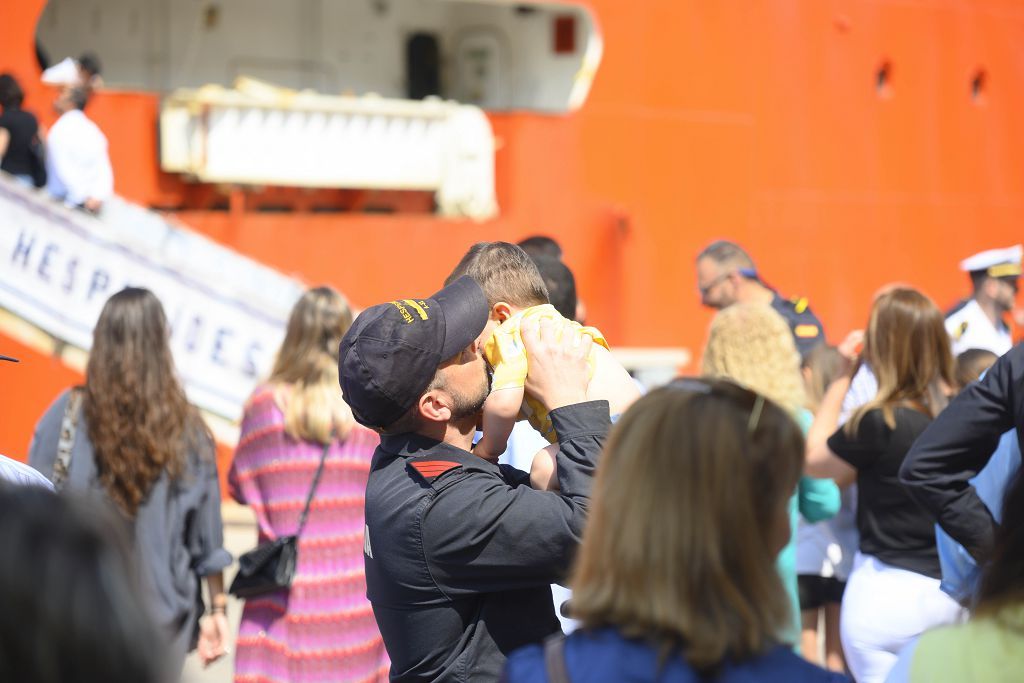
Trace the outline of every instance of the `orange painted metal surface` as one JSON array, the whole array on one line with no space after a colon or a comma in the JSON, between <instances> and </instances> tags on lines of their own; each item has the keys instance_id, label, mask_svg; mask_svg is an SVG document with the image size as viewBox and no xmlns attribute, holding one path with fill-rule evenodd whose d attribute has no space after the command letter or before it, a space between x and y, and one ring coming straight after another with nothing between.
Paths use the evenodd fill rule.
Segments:
<instances>
[{"instance_id":1,"label":"orange painted metal surface","mask_svg":"<svg viewBox=\"0 0 1024 683\"><path fill-rule=\"evenodd\" d=\"M807 295L833 341L865 321L872 293L883 283L898 280L914 283L944 307L967 292L967 278L955 270L959 259L978 250L1021 242L1024 193L1024 5L1009 0L967 1L858 0L725 2L653 0L642 3L591 1L606 47L589 99L579 111L559 116L519 113L490 114L497 139L498 219L480 224L425 215L422 201L409 200L412 211L391 214L189 210L209 203L203 193L158 170L156 131L158 96L146 93L102 91L88 111L109 136L117 193L148 206L179 207L178 219L239 251L308 282L334 284L360 306L401 295L431 293L471 242L549 233L562 242L588 307L589 317L617 345L682 345L699 351L710 314L699 306L692 264L695 253L713 238L726 237L746 245L766 279L786 294ZM31 40L43 0L0 0L0 70L12 70L26 87L28 109L47 111L53 93L39 84ZM5 414L23 386L13 370L5 367L0 449L20 453L32 421L49 399L20 407L15 421Z\"/></svg>"}]
</instances>

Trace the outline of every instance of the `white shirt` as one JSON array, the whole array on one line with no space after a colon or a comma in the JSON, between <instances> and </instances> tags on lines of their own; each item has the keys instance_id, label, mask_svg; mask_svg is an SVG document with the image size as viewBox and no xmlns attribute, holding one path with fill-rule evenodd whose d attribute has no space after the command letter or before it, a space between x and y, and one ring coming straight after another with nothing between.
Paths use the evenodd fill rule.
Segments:
<instances>
[{"instance_id":1,"label":"white shirt","mask_svg":"<svg viewBox=\"0 0 1024 683\"><path fill-rule=\"evenodd\" d=\"M113 193L113 176L108 154L107 139L100 129L79 110L72 110L63 114L52 126L47 137L47 168L48 176L47 189L54 198L62 200L70 206L78 206L90 198L106 201Z\"/></svg>"},{"instance_id":2,"label":"white shirt","mask_svg":"<svg viewBox=\"0 0 1024 683\"><path fill-rule=\"evenodd\" d=\"M1012 348L1012 338L1006 325L1001 323L996 327L985 314L976 300L972 299L945 319L946 329L951 338L953 355L956 356L965 351L974 348L988 350L1000 357Z\"/></svg>"},{"instance_id":3,"label":"white shirt","mask_svg":"<svg viewBox=\"0 0 1024 683\"><path fill-rule=\"evenodd\" d=\"M18 485L32 485L41 487L53 491L53 484L44 476L36 470L29 466L0 454L0 481Z\"/></svg>"}]
</instances>

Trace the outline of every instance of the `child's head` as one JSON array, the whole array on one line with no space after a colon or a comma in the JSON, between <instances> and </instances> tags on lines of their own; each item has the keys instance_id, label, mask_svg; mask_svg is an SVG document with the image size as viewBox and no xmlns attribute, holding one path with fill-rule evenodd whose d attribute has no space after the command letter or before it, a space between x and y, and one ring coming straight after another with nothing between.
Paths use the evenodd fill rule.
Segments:
<instances>
[{"instance_id":1,"label":"child's head","mask_svg":"<svg viewBox=\"0 0 1024 683\"><path fill-rule=\"evenodd\" d=\"M816 346L802 359L801 370L803 376L807 400L807 408L813 411L817 410L830 384L838 378L841 370L843 359L837 348L823 343Z\"/></svg>"},{"instance_id":2,"label":"child's head","mask_svg":"<svg viewBox=\"0 0 1024 683\"><path fill-rule=\"evenodd\" d=\"M982 349L968 349L957 356L955 363L955 373L958 389L962 390L969 384L975 381L998 360L998 356L993 352Z\"/></svg>"},{"instance_id":3,"label":"child's head","mask_svg":"<svg viewBox=\"0 0 1024 683\"><path fill-rule=\"evenodd\" d=\"M522 248L506 242L480 242L472 246L445 281L446 286L463 275L469 275L480 284L491 308L490 320L500 322L517 312L530 307L549 303L548 290L537 267Z\"/></svg>"}]
</instances>

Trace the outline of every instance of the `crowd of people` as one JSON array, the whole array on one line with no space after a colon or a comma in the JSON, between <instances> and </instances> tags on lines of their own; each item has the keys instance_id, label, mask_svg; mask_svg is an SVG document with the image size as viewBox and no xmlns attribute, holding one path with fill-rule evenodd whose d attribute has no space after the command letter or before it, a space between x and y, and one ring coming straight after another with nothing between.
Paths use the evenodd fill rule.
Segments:
<instances>
[{"instance_id":1,"label":"crowd of people","mask_svg":"<svg viewBox=\"0 0 1024 683\"><path fill-rule=\"evenodd\" d=\"M236 683L328 681L847 681L1014 681L1024 648L1024 478L1018 475L1024 414L1024 344L1013 347L1007 322L1021 272L1021 247L984 252L964 260L973 295L945 316L923 292L902 283L878 291L866 324L832 347L806 299L786 299L767 284L741 245L718 240L697 255L694 272L701 301L715 309L698 373L655 388L639 387L609 351L614 342L586 323L571 272L554 240L534 237L518 245L495 241L473 245L435 294L376 304L356 316L343 296L326 286L308 290L294 306L271 373L247 401L227 484L231 497L254 510L261 548L296 535L297 560L286 580L246 599L237 635L228 626L220 490L211 434L175 376L163 307L150 291L131 287L109 298L96 325L84 383L61 394L38 422L26 466L0 458L0 524L10 545L0 568L0 593L15 615L0 622L0 680L174 682L191 649L208 665L233 651ZM18 559L46 557L41 576Z\"/></svg>"},{"instance_id":2,"label":"crowd of people","mask_svg":"<svg viewBox=\"0 0 1024 683\"><path fill-rule=\"evenodd\" d=\"M84 112L96 88L102 84L99 60L89 52L76 60L69 59L44 72L43 81L59 88L52 107L58 117L47 133L39 124L36 116L23 108L24 93L18 81L9 73L0 74L0 168L25 187L45 188L49 196L69 207L97 214L113 193L113 175L106 136Z\"/></svg>"}]
</instances>

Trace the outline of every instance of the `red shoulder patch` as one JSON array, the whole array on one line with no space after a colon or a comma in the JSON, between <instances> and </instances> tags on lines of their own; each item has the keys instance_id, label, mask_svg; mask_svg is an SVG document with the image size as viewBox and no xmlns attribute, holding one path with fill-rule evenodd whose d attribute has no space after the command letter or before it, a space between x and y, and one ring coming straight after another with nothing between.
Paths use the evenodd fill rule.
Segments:
<instances>
[{"instance_id":1,"label":"red shoulder patch","mask_svg":"<svg viewBox=\"0 0 1024 683\"><path fill-rule=\"evenodd\" d=\"M454 461L438 460L418 460L420 461L410 461L409 465L429 483L448 471L461 467L460 463Z\"/></svg>"}]
</instances>

